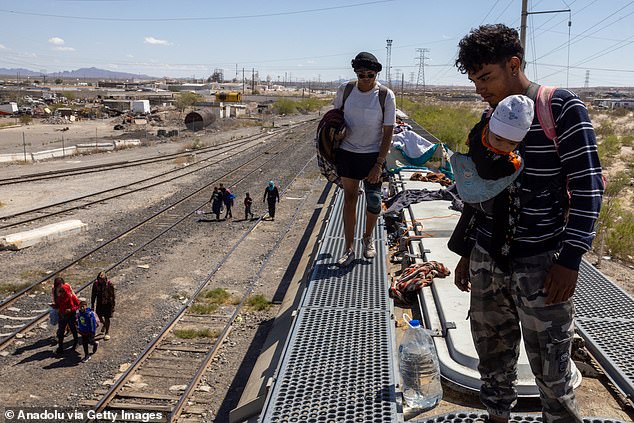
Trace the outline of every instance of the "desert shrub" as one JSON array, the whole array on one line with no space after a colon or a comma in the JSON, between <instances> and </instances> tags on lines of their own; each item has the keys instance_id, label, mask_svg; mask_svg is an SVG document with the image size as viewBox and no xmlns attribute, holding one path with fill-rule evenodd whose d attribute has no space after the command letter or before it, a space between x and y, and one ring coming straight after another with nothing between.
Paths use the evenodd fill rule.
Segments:
<instances>
[{"instance_id":1,"label":"desert shrub","mask_svg":"<svg viewBox=\"0 0 634 423\"><path fill-rule=\"evenodd\" d=\"M232 296L226 289L220 288L215 288L217 289L210 290L203 293L203 297L212 303L217 304L236 304L235 300Z\"/></svg>"},{"instance_id":2,"label":"desert shrub","mask_svg":"<svg viewBox=\"0 0 634 423\"><path fill-rule=\"evenodd\" d=\"M625 108L614 108L609 111L610 116L617 117L622 117L627 116L630 112L630 110Z\"/></svg>"},{"instance_id":3,"label":"desert shrub","mask_svg":"<svg viewBox=\"0 0 634 423\"><path fill-rule=\"evenodd\" d=\"M409 116L437 138L447 145L454 151L466 152L466 141L469 131L480 120L480 113L470 107L459 105L425 105L415 100L404 99L403 109Z\"/></svg>"},{"instance_id":4,"label":"desert shrub","mask_svg":"<svg viewBox=\"0 0 634 423\"><path fill-rule=\"evenodd\" d=\"M257 294L248 298L246 302L247 306L258 311L262 311L268 309L272 304L261 294Z\"/></svg>"},{"instance_id":5,"label":"desert shrub","mask_svg":"<svg viewBox=\"0 0 634 423\"><path fill-rule=\"evenodd\" d=\"M283 98L276 100L272 107L274 112L280 115L288 115L296 112L297 108L297 105L295 101L287 98Z\"/></svg>"},{"instance_id":6,"label":"desert shrub","mask_svg":"<svg viewBox=\"0 0 634 423\"><path fill-rule=\"evenodd\" d=\"M615 134L615 125L613 121L609 119L606 119L597 126L595 128L595 132L598 137L610 136Z\"/></svg>"},{"instance_id":7,"label":"desert shrub","mask_svg":"<svg viewBox=\"0 0 634 423\"><path fill-rule=\"evenodd\" d=\"M634 237L631 236L634 232L634 213L627 211L622 211L614 223L611 231L607 232L606 244L612 256L627 261L633 261L634 247Z\"/></svg>"},{"instance_id":8,"label":"desert shrub","mask_svg":"<svg viewBox=\"0 0 634 423\"><path fill-rule=\"evenodd\" d=\"M28 282L26 283L0 283L0 294L11 294L20 291L25 288L26 288L32 284Z\"/></svg>"},{"instance_id":9,"label":"desert shrub","mask_svg":"<svg viewBox=\"0 0 634 423\"><path fill-rule=\"evenodd\" d=\"M621 144L618 136L614 134L609 134L611 135L604 136L601 141L598 145L598 151L600 159L605 167L606 166L613 161L611 160L620 153Z\"/></svg>"},{"instance_id":10,"label":"desert shrub","mask_svg":"<svg viewBox=\"0 0 634 423\"><path fill-rule=\"evenodd\" d=\"M21 115L19 119L22 125L29 125L33 120L32 116L24 114L25 115Z\"/></svg>"},{"instance_id":11,"label":"desert shrub","mask_svg":"<svg viewBox=\"0 0 634 423\"><path fill-rule=\"evenodd\" d=\"M176 329L174 332L175 336L182 339L191 339L203 337L206 338L215 338L219 335L218 331L209 329L209 328L204 329L188 328L182 329Z\"/></svg>"},{"instance_id":12,"label":"desert shrub","mask_svg":"<svg viewBox=\"0 0 634 423\"><path fill-rule=\"evenodd\" d=\"M622 136L621 137L621 144L624 146L631 147L629 148L634 147L634 134L629 134L629 133Z\"/></svg>"},{"instance_id":13,"label":"desert shrub","mask_svg":"<svg viewBox=\"0 0 634 423\"><path fill-rule=\"evenodd\" d=\"M308 97L310 98L305 98L297 102L296 106L297 110L301 113L307 113L318 110L322 107L330 103L329 100L320 99L312 97Z\"/></svg>"},{"instance_id":14,"label":"desert shrub","mask_svg":"<svg viewBox=\"0 0 634 423\"><path fill-rule=\"evenodd\" d=\"M200 102L204 99L202 95L196 93L184 91L179 93L174 103L175 107L182 112L189 107L192 107L196 103Z\"/></svg>"},{"instance_id":15,"label":"desert shrub","mask_svg":"<svg viewBox=\"0 0 634 423\"><path fill-rule=\"evenodd\" d=\"M190 312L194 314L210 314L214 312L219 308L216 304L206 303L194 303L190 308Z\"/></svg>"}]
</instances>

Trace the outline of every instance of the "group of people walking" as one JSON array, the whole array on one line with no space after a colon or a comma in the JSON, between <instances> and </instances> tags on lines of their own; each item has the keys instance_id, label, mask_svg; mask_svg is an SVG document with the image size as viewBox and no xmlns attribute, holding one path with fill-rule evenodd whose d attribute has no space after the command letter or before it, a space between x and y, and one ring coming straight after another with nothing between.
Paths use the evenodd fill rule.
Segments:
<instances>
[{"instance_id":1,"label":"group of people walking","mask_svg":"<svg viewBox=\"0 0 634 423\"><path fill-rule=\"evenodd\" d=\"M101 333L105 341L109 340L110 321L115 309L115 290L113 284L102 270L92 284L91 299L89 308L87 300L78 298L70 285L61 276L55 277L52 292L51 316L56 316L57 324L57 348L55 352L58 356L64 354L64 338L69 331L73 337L72 349L76 350L81 335L84 356L83 361L90 360L89 345L92 346L92 355L98 350L99 342L95 340L98 324L95 313L102 326Z\"/></svg>"},{"instance_id":2,"label":"group of people walking","mask_svg":"<svg viewBox=\"0 0 634 423\"><path fill-rule=\"evenodd\" d=\"M591 247L604 189L595 135L586 107L576 94L567 89L549 89L548 101L541 101L541 87L528 79L524 71L524 50L516 30L500 24L477 27L460 41L456 66L475 86L475 90L490 107L468 136L469 158L475 164L468 174L482 178L482 187L464 191L469 197L484 191L495 191L495 197L488 202L467 203L448 245L460 258L454 274L457 288L470 294L470 317L472 337L479 360L478 368L482 381L480 397L488 412L487 422L507 423L517 401L516 380L521 335L540 394L544 422L582 422L575 396L570 358L574 327L574 309L572 301L582 257ZM336 171L341 180L344 196L343 214L345 249L337 262L343 268L355 263L354 239L360 182L364 185L366 223L362 239L363 256L370 261L376 254L372 234L381 209L381 172L390 146L395 119L395 97L392 91L381 86L376 77L383 67L372 53L361 52L351 61L357 80L340 85L333 105L344 112L345 127L333 138L341 143L336 153Z\"/></svg>"},{"instance_id":3,"label":"group of people walking","mask_svg":"<svg viewBox=\"0 0 634 423\"><path fill-rule=\"evenodd\" d=\"M216 220L220 220L220 216L224 207L226 211L224 219L233 218L232 211L236 197L231 191L222 184L214 187L210 200L212 212L216 216ZM271 220L275 220L276 205L280 200L279 191L273 180L268 182L264 192L263 201L268 203L268 216ZM252 211L253 199L247 191L243 202L244 206L244 220L253 219L254 215Z\"/></svg>"}]
</instances>

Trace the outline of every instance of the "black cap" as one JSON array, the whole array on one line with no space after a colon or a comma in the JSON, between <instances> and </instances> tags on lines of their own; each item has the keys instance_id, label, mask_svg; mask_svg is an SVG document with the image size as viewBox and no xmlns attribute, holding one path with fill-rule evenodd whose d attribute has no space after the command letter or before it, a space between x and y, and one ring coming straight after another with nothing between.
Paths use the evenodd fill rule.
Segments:
<instances>
[{"instance_id":1,"label":"black cap","mask_svg":"<svg viewBox=\"0 0 634 423\"><path fill-rule=\"evenodd\" d=\"M360 52L351 62L352 66L355 71L361 69L365 69L372 70L378 72L382 71L382 65L378 61L376 57L372 54L367 52Z\"/></svg>"}]
</instances>

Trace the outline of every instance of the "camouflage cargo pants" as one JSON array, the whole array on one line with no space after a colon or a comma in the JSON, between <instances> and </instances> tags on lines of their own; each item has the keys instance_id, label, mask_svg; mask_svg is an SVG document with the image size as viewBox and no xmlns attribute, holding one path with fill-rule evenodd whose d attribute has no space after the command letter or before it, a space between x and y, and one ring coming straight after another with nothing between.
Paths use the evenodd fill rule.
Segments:
<instances>
[{"instance_id":1,"label":"camouflage cargo pants","mask_svg":"<svg viewBox=\"0 0 634 423\"><path fill-rule=\"evenodd\" d=\"M483 382L480 393L481 400L490 414L508 417L517 399L515 384L517 377L517 363L522 332L530 365L539 389L543 410L544 423L582 422L576 403L573 389L570 359L571 342L574 331L573 317L574 311L572 300L554 305L545 305L544 282L547 272L552 264L553 252L546 252L535 256L512 259L508 275L494 265L493 258L477 244L470 256L471 301L470 312L472 337L480 360L478 367Z\"/></svg>"}]
</instances>

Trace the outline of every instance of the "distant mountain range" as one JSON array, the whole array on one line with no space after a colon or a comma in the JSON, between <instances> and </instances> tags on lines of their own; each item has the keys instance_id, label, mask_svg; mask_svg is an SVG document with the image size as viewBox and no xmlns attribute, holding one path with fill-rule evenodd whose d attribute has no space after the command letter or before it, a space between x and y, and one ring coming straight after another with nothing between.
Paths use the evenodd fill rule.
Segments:
<instances>
[{"instance_id":1,"label":"distant mountain range","mask_svg":"<svg viewBox=\"0 0 634 423\"><path fill-rule=\"evenodd\" d=\"M124 72L118 72L91 67L89 68L81 68L76 70L59 72L53 72L44 74L49 78L76 78L99 79L114 79L118 80L123 79L157 79L157 78L143 74L136 74ZM13 68L9 69L5 68L0 68L0 75L12 77L38 77L42 77L44 73L22 68Z\"/></svg>"}]
</instances>

